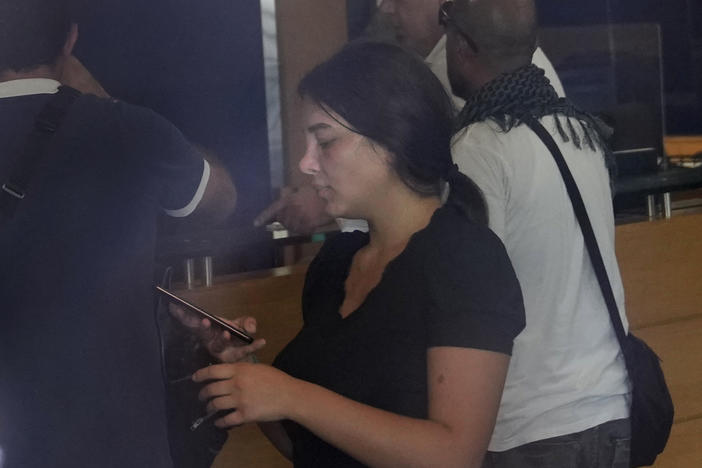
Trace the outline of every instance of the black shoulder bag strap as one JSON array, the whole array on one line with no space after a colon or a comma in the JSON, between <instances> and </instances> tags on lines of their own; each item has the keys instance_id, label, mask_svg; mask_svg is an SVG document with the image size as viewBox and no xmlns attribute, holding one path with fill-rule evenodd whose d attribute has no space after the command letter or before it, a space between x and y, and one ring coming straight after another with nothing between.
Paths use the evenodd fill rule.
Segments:
<instances>
[{"instance_id":1,"label":"black shoulder bag strap","mask_svg":"<svg viewBox=\"0 0 702 468\"><path fill-rule=\"evenodd\" d=\"M65 86L61 86L56 94L52 96L37 116L31 132L28 136L22 152L10 171L8 179L2 184L0 192L0 216L8 220L13 216L21 200L25 198L27 191L37 165L46 152L49 142L59 127L70 106L81 93L75 89Z\"/></svg>"},{"instance_id":2,"label":"black shoulder bag strap","mask_svg":"<svg viewBox=\"0 0 702 468\"><path fill-rule=\"evenodd\" d=\"M674 416L674 405L668 389L658 356L645 342L630 334L625 333L619 312L599 248L583 201L576 184L559 148L550 134L534 117L530 116L523 120L540 138L552 154L562 176L574 210L582 231L585 243L615 331L621 348L632 389L630 410L631 432L631 446L629 466L635 467L652 465L656 458L664 449L670 434Z\"/></svg>"},{"instance_id":3,"label":"black shoulder bag strap","mask_svg":"<svg viewBox=\"0 0 702 468\"><path fill-rule=\"evenodd\" d=\"M595 235L582 198L575 181L558 146L551 135L538 120L530 116L523 120L539 137L550 151L557 165L563 179L583 235L586 246L613 325L621 348L624 350L626 336L613 292Z\"/></svg>"}]
</instances>

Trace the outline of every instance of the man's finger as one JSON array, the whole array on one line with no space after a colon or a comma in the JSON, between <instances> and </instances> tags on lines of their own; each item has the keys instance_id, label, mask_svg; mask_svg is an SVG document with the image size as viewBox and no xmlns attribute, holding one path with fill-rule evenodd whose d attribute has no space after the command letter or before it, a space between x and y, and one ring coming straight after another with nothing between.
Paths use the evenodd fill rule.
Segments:
<instances>
[{"instance_id":1,"label":"man's finger","mask_svg":"<svg viewBox=\"0 0 702 468\"><path fill-rule=\"evenodd\" d=\"M255 218L254 222L254 226L259 227L264 225L270 222L274 221L280 211L286 207L289 201L286 197L282 197L277 200L270 205L266 208Z\"/></svg>"},{"instance_id":2,"label":"man's finger","mask_svg":"<svg viewBox=\"0 0 702 468\"><path fill-rule=\"evenodd\" d=\"M290 202L290 196L297 191L297 188L286 186L280 189L279 198L262 211L254 220L254 225L259 227L270 222L275 221L279 212L287 207Z\"/></svg>"}]
</instances>

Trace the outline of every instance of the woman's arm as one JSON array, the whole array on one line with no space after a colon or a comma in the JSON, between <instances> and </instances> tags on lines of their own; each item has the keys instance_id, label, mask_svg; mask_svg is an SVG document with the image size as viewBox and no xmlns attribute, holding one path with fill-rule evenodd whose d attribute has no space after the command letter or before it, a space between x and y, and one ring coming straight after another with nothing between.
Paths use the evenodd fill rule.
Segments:
<instances>
[{"instance_id":1,"label":"woman's arm","mask_svg":"<svg viewBox=\"0 0 702 468\"><path fill-rule=\"evenodd\" d=\"M197 371L195 381L220 380L205 387L201 393L201 399L211 399L207 410L238 409L216 422L220 426L230 426L252 421L270 421L290 419L304 426L321 438L365 464L375 466L480 467L495 421L510 356L494 352L454 347L437 347L428 349L429 418L425 420L398 415L351 400L314 384L293 378L269 366L245 363L213 366Z\"/></svg>"}]
</instances>

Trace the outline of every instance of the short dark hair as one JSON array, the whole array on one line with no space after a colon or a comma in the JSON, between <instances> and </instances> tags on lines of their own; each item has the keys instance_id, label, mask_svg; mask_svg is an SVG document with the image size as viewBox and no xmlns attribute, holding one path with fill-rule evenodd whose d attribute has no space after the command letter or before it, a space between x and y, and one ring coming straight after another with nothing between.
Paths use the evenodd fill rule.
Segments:
<instances>
[{"instance_id":1,"label":"short dark hair","mask_svg":"<svg viewBox=\"0 0 702 468\"><path fill-rule=\"evenodd\" d=\"M17 71L30 70L42 65L50 65L54 63L60 54L70 28L70 20L68 4L67 0L0 0L0 71L12 70Z\"/></svg>"},{"instance_id":2,"label":"short dark hair","mask_svg":"<svg viewBox=\"0 0 702 468\"><path fill-rule=\"evenodd\" d=\"M450 175L451 191L448 201L460 205L469 218L482 223L487 221L486 210L482 194L471 180L453 171L450 144L453 124L454 108L441 83L420 58L395 45L370 41L357 41L349 44L327 61L317 66L302 79L298 89L301 97L311 99L325 109L331 110L350 124L351 130L364 136L388 150L394 156L391 165L404 183L415 192L427 196L440 195L443 181Z\"/></svg>"}]
</instances>

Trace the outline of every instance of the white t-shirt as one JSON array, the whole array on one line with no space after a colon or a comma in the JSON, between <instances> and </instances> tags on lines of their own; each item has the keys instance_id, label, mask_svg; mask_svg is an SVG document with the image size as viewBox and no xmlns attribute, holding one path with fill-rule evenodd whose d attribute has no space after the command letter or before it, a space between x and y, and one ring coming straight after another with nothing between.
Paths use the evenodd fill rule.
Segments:
<instances>
[{"instance_id":1,"label":"white t-shirt","mask_svg":"<svg viewBox=\"0 0 702 468\"><path fill-rule=\"evenodd\" d=\"M503 451L534 441L581 431L611 420L628 417L628 383L622 355L576 219L562 179L552 156L538 137L524 124L505 133L492 120L474 124L460 131L453 139L452 154L461 171L469 176L483 190L489 210L490 227L504 242L522 288L525 304L527 327L516 339L495 428L489 448L493 451ZM602 154L586 149L578 150L572 143L564 143L555 129L554 117L546 116L541 122L554 136L581 192L599 244L625 328L629 327L624 312L624 294L615 254L613 212L609 182Z\"/></svg>"}]
</instances>

